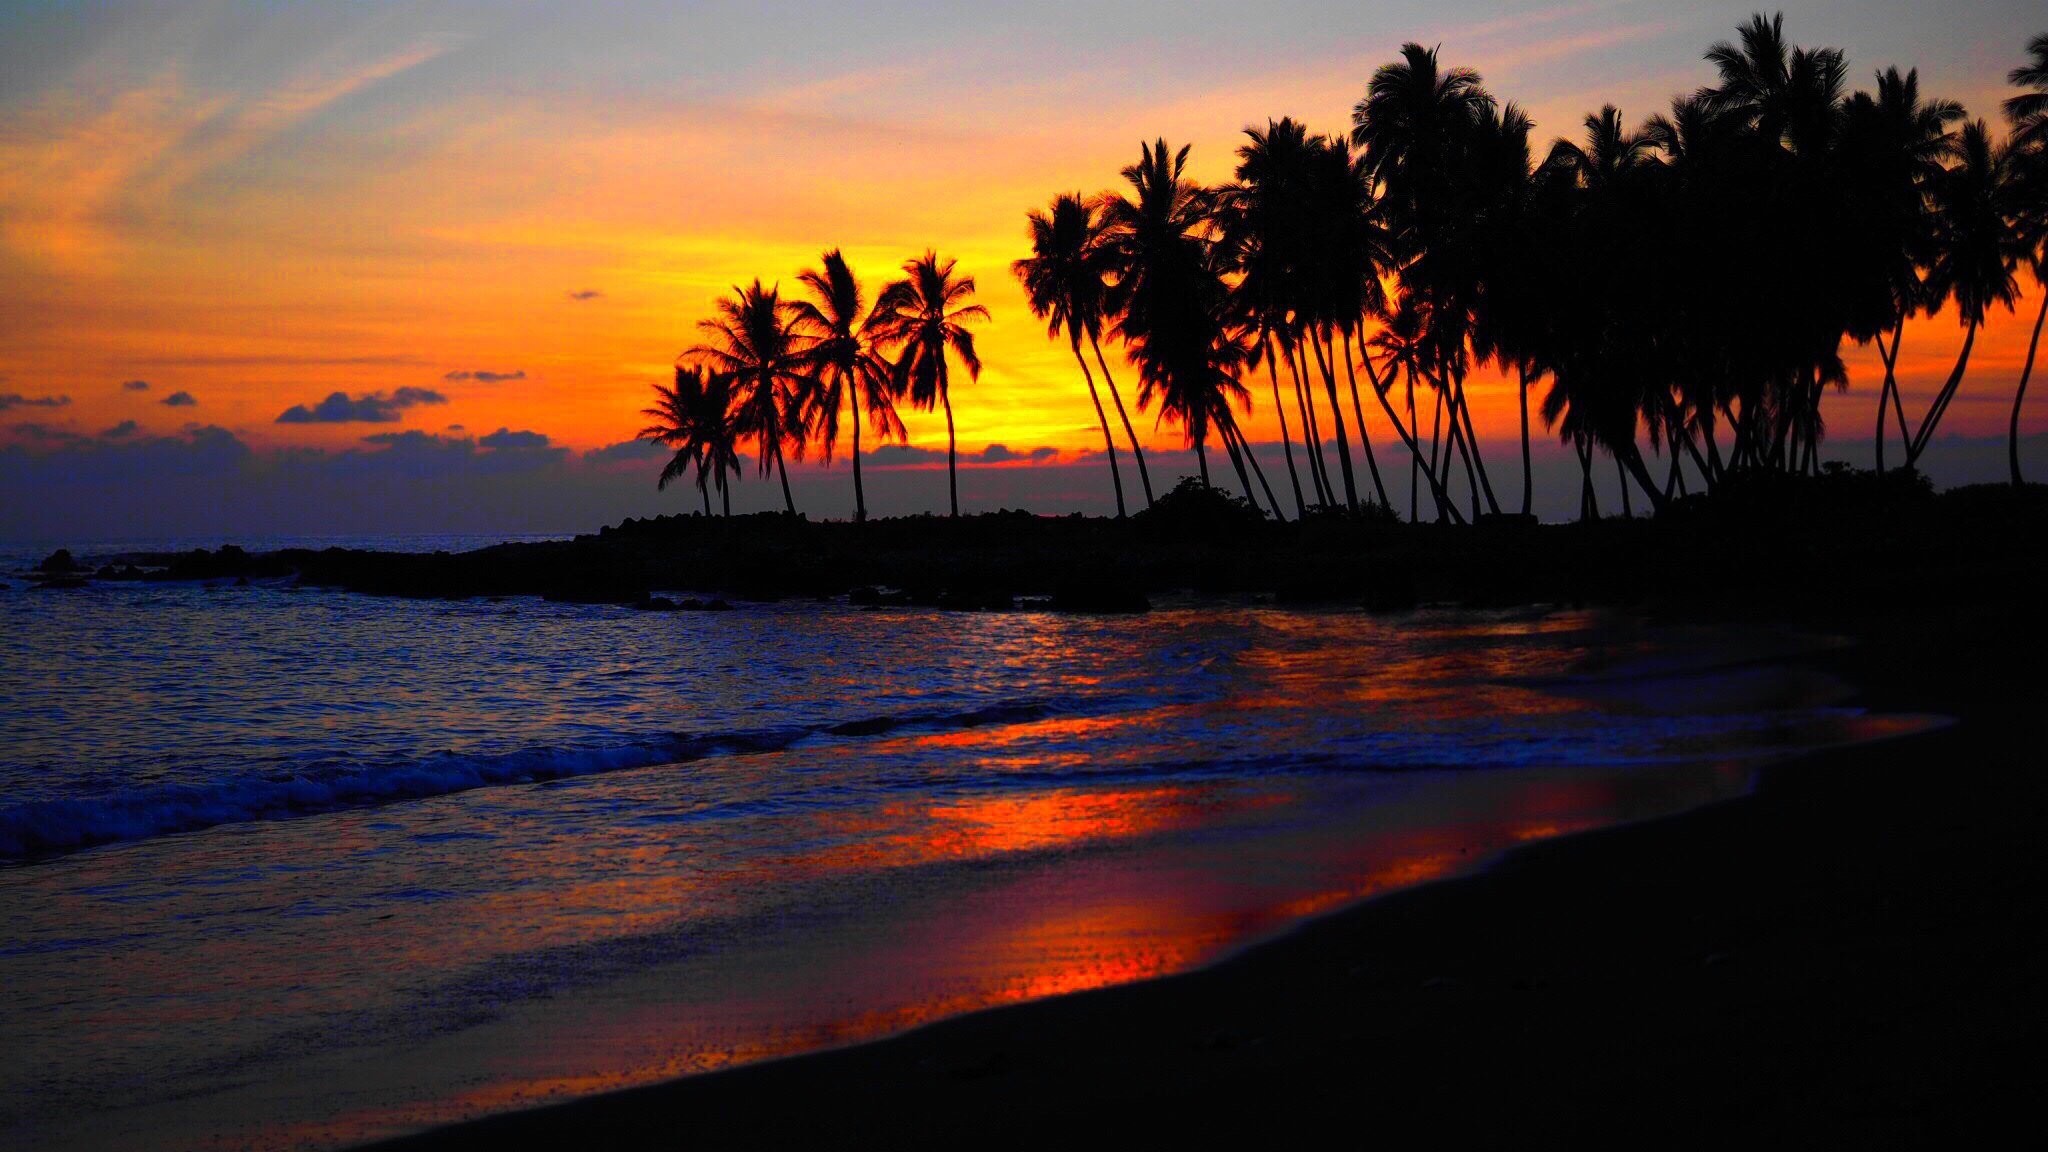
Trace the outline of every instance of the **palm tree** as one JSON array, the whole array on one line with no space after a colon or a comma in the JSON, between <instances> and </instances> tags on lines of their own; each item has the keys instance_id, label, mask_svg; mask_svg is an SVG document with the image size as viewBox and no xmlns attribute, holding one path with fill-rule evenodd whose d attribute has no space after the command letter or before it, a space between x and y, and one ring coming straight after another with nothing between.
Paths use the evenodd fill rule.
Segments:
<instances>
[{"instance_id":1,"label":"palm tree","mask_svg":"<svg viewBox=\"0 0 2048 1152\"><path fill-rule=\"evenodd\" d=\"M1962 382L1979 327L1991 306L2002 304L2010 311L2019 294L2015 273L2021 261L2030 257L2028 235L2007 225L2013 216L2014 190L2008 151L1992 144L1987 126L1980 119L1964 126L1956 146L1956 162L1931 183L1935 223L1935 258L1927 277L1936 297L1952 297L1967 334L1953 370L1924 417L1907 450L1907 465L1910 469L1924 452Z\"/></svg>"},{"instance_id":2,"label":"palm tree","mask_svg":"<svg viewBox=\"0 0 2048 1152\"><path fill-rule=\"evenodd\" d=\"M704 515L710 516L709 486L714 480L720 491L726 516L731 513L726 473L739 471L732 406L733 397L729 376L678 365L674 370L674 387L655 386L656 404L642 411L653 422L636 437L676 449L660 474L657 486L660 491L692 469L704 503Z\"/></svg>"},{"instance_id":3,"label":"palm tree","mask_svg":"<svg viewBox=\"0 0 2048 1152\"><path fill-rule=\"evenodd\" d=\"M1048 336L1056 336L1065 328L1073 355L1081 369L1100 424L1111 474L1119 519L1127 514L1114 442L1093 376L1079 346L1083 333L1099 331L1108 271L1107 250L1101 243L1096 209L1077 193L1056 196L1049 211L1028 213L1033 256L1013 262L1013 270L1024 287L1032 314L1048 321Z\"/></svg>"},{"instance_id":4,"label":"palm tree","mask_svg":"<svg viewBox=\"0 0 2048 1152\"><path fill-rule=\"evenodd\" d=\"M785 463L785 444L793 439L796 452L803 450L803 415L807 395L816 383L807 354L810 338L803 334L777 289L764 289L757 278L749 288L734 288L735 296L721 298L716 302L717 317L699 322L699 327L709 338L683 355L732 378L737 395L735 429L740 437L753 440L758 447L760 475L766 476L771 466L778 472L788 514L796 514Z\"/></svg>"},{"instance_id":5,"label":"palm tree","mask_svg":"<svg viewBox=\"0 0 2048 1152\"><path fill-rule=\"evenodd\" d=\"M902 265L907 277L887 285L877 301L870 328L878 345L899 350L892 371L892 386L898 396L907 392L914 406L929 411L935 404L943 408L947 420L950 515L958 517L956 436L950 399L948 353L959 359L972 380L978 380L981 366L967 322L989 318L985 307L965 302L976 292L974 277L955 275L956 262L930 251Z\"/></svg>"},{"instance_id":6,"label":"palm tree","mask_svg":"<svg viewBox=\"0 0 2048 1152\"><path fill-rule=\"evenodd\" d=\"M1836 163L1862 243L1845 247L1843 257L1855 266L1848 280L1858 289L1848 322L1848 335L1859 342L1875 342L1885 371L1879 394L1874 452L1876 470L1884 472L1887 405L1896 416L1901 440L1910 438L1896 384L1896 369L1905 321L1927 304L1921 269L1930 258L1931 218L1926 205L1928 187L1955 143L1951 125L1965 118L1962 106L1950 100L1921 100L1917 72L1891 68L1877 75L1877 93L1856 92L1844 105L1842 139Z\"/></svg>"},{"instance_id":7,"label":"palm tree","mask_svg":"<svg viewBox=\"0 0 2048 1152\"><path fill-rule=\"evenodd\" d=\"M2022 484L2018 455L2019 421L2022 405L2037 353L2044 321L2048 321L2048 33L2034 37L2027 48L2033 60L2009 73L2009 82L2034 89L2005 101L2004 110L2012 129L2009 145L2013 150L2015 186L2018 190L2017 224L2031 240L2030 262L2037 287L2042 289L2043 298L2015 396L2009 431L2009 459L2012 483Z\"/></svg>"},{"instance_id":8,"label":"palm tree","mask_svg":"<svg viewBox=\"0 0 2048 1152\"><path fill-rule=\"evenodd\" d=\"M872 317L863 317L864 294L839 249L834 248L822 255L822 270L805 270L799 277L814 299L793 301L788 306L796 324L810 342L807 352L813 384L807 391L806 430L818 440L824 460L829 462L837 439L841 406L850 408L856 524L866 519L861 463L861 430L863 406L870 426L885 441L904 436L904 427L894 408L894 394L887 364L873 350L869 330Z\"/></svg>"}]
</instances>

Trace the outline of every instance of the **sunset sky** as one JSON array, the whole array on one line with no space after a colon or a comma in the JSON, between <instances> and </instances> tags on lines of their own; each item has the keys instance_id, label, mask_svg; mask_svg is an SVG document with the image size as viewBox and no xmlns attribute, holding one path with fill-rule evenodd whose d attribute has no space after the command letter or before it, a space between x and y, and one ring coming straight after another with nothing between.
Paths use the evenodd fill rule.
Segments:
<instances>
[{"instance_id":1,"label":"sunset sky","mask_svg":"<svg viewBox=\"0 0 2048 1152\"><path fill-rule=\"evenodd\" d=\"M111 534L223 528L202 517L152 519L144 491L83 474L105 458L113 472L224 468L176 489L184 504L319 474L319 493L279 491L266 531L593 526L538 520L519 486L489 482L530 459L564 474L603 473L631 507L596 496L550 514L595 518L694 506L694 493L654 496L647 459L628 448L641 407L715 296L752 277L784 282L839 245L872 288L927 245L959 260L994 316L981 338L987 372L955 393L962 451L1041 459L986 468L971 490L980 506L1103 507L1108 493L1074 458L1100 442L1073 362L1027 311L1007 265L1024 252L1023 214L1061 191L1107 189L1148 138L1192 143L1197 177L1226 179L1242 127L1286 114L1338 131L1373 68L1413 38L1482 71L1492 91L1528 105L1546 142L1610 100L1636 123L1713 76L1700 56L1754 5L1653 0L1505 5L1436 0L1379 3L611 3L0 5L0 531L31 537L74 515ZM1884 64L1918 65L1926 88L1991 120L2041 8L2023 0L1943 4L1843 1L1783 4L1794 40L1847 49L1858 85ZM2033 307L1994 314L1945 430L1962 441L2001 434ZM442 519L366 515L348 482L394 452L463 474L463 505ZM1961 332L1947 315L1908 330L1904 368L1913 413L1950 366ZM1828 401L1835 450L1866 462L1873 354L1856 352L1852 396ZM1480 431L1505 467L1516 425L1511 393L1485 377L1473 389ZM885 512L941 505L944 479L921 470L884 482ZM838 481L805 478L819 514L846 515ZM944 448L943 420L909 417L913 445ZM1252 437L1271 438L1269 404L1258 405ZM747 506L768 506L767 486L747 484ZM2025 428L2048 431L2047 406Z\"/></svg>"}]
</instances>

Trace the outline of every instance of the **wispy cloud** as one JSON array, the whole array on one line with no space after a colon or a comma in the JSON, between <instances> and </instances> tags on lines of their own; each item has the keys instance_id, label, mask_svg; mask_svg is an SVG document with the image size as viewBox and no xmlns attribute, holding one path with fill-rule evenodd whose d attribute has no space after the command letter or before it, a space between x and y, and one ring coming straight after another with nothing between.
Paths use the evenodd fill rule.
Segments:
<instances>
[{"instance_id":1,"label":"wispy cloud","mask_svg":"<svg viewBox=\"0 0 2048 1152\"><path fill-rule=\"evenodd\" d=\"M473 381L481 383L498 383L523 380L527 378L526 372L521 369L509 372L485 370L456 370L445 373L443 379L448 382L458 382Z\"/></svg>"},{"instance_id":2,"label":"wispy cloud","mask_svg":"<svg viewBox=\"0 0 2048 1152\"><path fill-rule=\"evenodd\" d=\"M18 393L0 393L0 412L20 408L56 408L68 406L72 399L67 395L47 395L31 397Z\"/></svg>"}]
</instances>

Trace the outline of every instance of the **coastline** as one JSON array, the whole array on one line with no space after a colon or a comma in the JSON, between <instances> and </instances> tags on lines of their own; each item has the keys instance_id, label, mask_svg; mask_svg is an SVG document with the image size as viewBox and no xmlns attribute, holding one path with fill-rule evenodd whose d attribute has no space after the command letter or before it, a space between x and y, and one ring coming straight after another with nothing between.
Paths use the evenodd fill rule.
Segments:
<instances>
[{"instance_id":1,"label":"coastline","mask_svg":"<svg viewBox=\"0 0 2048 1152\"><path fill-rule=\"evenodd\" d=\"M1739 1139L1885 1146L1997 1133L2026 1118L2041 1073L2048 921L2035 898L2040 854L2031 841L2048 812L2048 785L2025 768L2047 725L2029 709L2029 681L1999 678L2000 661L2039 651L2044 616L2011 590L1904 624L1868 613L1835 621L1859 643L1817 658L1854 683L1866 706L1944 710L1958 723L1929 732L1799 757L1764 769L1749 795L1678 815L1529 845L1476 873L1386 895L1323 917L1199 971L961 1016L882 1040L488 1118L374 1145L388 1150L593 1145L793 1146L857 1140L907 1145L1212 1142L1231 1136L1327 1141L1329 1131L1462 1144L1594 1137L1705 1145Z\"/></svg>"}]
</instances>

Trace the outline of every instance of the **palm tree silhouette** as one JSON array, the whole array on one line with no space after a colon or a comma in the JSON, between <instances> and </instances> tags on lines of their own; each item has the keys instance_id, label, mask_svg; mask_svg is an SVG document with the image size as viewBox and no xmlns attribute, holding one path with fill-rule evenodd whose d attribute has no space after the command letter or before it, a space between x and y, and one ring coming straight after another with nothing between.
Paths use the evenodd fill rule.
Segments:
<instances>
[{"instance_id":1,"label":"palm tree silhouette","mask_svg":"<svg viewBox=\"0 0 2048 1152\"><path fill-rule=\"evenodd\" d=\"M1049 211L1028 213L1033 255L1013 262L1013 271L1022 283L1033 315L1048 321L1048 336L1056 336L1065 328L1073 356L1080 367L1100 423L1115 494L1118 518L1127 514L1114 441L1095 383L1079 342L1084 332L1092 337L1100 331L1110 251L1101 243L1096 208L1076 193L1056 196Z\"/></svg>"},{"instance_id":2,"label":"palm tree silhouette","mask_svg":"<svg viewBox=\"0 0 2048 1152\"><path fill-rule=\"evenodd\" d=\"M935 404L943 408L947 420L950 515L958 517L956 436L950 399L948 355L957 356L972 380L978 380L981 364L967 322L989 318L985 307L965 302L975 294L975 278L955 275L956 262L930 251L902 266L907 276L886 286L877 301L871 329L878 345L899 350L891 381L898 396L907 392L914 406L929 411Z\"/></svg>"},{"instance_id":3,"label":"palm tree silhouette","mask_svg":"<svg viewBox=\"0 0 2048 1152\"><path fill-rule=\"evenodd\" d=\"M2011 128L2009 145L2012 150L2013 178L2018 203L2015 225L2030 244L2030 262L2036 285L2045 290L2016 392L2009 427L2009 464L2012 483L2022 484L2018 450L2020 413L2037 354L2044 321L2048 321L2048 33L2034 37L2027 47L2032 60L2008 74L2009 83L2034 89L2008 99L2003 106Z\"/></svg>"},{"instance_id":4,"label":"palm tree silhouette","mask_svg":"<svg viewBox=\"0 0 2048 1152\"><path fill-rule=\"evenodd\" d=\"M788 307L796 325L810 342L807 352L813 384L807 390L807 434L818 439L823 459L829 463L837 438L842 404L850 410L856 523L866 521L866 512L861 467L861 430L863 406L870 426L885 442L904 437L904 427L894 408L895 394L887 365L873 349L871 340L872 316L863 316L864 295L839 248L823 253L821 270L805 270L798 277L814 298L790 302Z\"/></svg>"},{"instance_id":5,"label":"palm tree silhouette","mask_svg":"<svg viewBox=\"0 0 2048 1152\"><path fill-rule=\"evenodd\" d=\"M673 387L655 386L657 402L642 413L655 422L642 429L636 438L663 444L676 450L659 475L657 486L660 491L693 469L707 518L711 515L709 487L714 480L720 492L725 515L730 516L730 500L726 474L739 472L730 377L680 365L676 367Z\"/></svg>"},{"instance_id":6,"label":"palm tree silhouette","mask_svg":"<svg viewBox=\"0 0 2048 1152\"><path fill-rule=\"evenodd\" d=\"M2030 257L2026 235L2007 225L2014 214L2014 190L2007 150L1993 145L1983 120L1964 125L1956 145L1956 162L1932 182L1930 199L1935 213L1934 260L1927 274L1930 290L1936 298L1952 298L1967 333L1956 363L1907 448L1907 467L1912 467L1924 452L1963 380L1978 331L1989 308L2001 304L2011 311L2018 294L2015 272L2021 261Z\"/></svg>"},{"instance_id":7,"label":"palm tree silhouette","mask_svg":"<svg viewBox=\"0 0 2048 1152\"><path fill-rule=\"evenodd\" d=\"M759 449L759 473L765 477L772 465L779 475L788 515L796 514L785 463L785 443L798 453L803 450L805 401L815 382L807 356L810 339L802 333L777 289L764 289L757 278L749 288L734 288L735 296L720 298L716 303L717 316L698 325L710 340L692 347L684 356L732 378L738 398L734 426L740 438L752 439Z\"/></svg>"},{"instance_id":8,"label":"palm tree silhouette","mask_svg":"<svg viewBox=\"0 0 2048 1152\"><path fill-rule=\"evenodd\" d=\"M1964 118L1964 109L1953 101L1921 99L1917 70L1902 74L1894 67L1877 75L1877 93L1857 92L1844 105L1840 147L1836 162L1844 183L1848 207L1865 242L1845 250L1841 257L1855 264L1847 282L1855 288L1846 334L1860 343L1875 342L1884 370L1878 401L1874 454L1876 471L1885 471L1887 404L1895 416L1902 442L1910 438L1896 384L1896 370L1905 321L1926 305L1921 268L1930 259L1931 227L1925 204L1930 182L1942 171L1942 160L1953 151L1954 137L1950 126Z\"/></svg>"}]
</instances>

